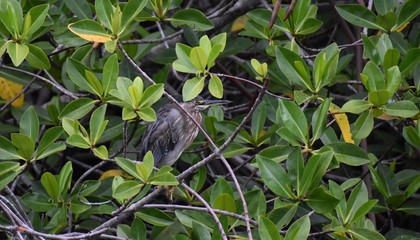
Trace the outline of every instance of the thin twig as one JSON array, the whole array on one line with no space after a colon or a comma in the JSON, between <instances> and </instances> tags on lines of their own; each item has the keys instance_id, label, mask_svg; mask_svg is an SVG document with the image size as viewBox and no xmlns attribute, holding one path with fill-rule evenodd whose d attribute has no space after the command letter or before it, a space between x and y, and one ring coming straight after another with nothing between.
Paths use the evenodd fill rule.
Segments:
<instances>
[{"instance_id":1,"label":"thin twig","mask_svg":"<svg viewBox=\"0 0 420 240\"><path fill-rule=\"evenodd\" d=\"M182 182L181 181L180 186L181 186L197 198L206 208L210 214L213 218L213 219L216 223L221 234L223 239L227 240L227 237L225 232L224 231L223 226L218 218L216 214L212 208L207 201L203 198L195 191L186 184Z\"/></svg>"}]
</instances>

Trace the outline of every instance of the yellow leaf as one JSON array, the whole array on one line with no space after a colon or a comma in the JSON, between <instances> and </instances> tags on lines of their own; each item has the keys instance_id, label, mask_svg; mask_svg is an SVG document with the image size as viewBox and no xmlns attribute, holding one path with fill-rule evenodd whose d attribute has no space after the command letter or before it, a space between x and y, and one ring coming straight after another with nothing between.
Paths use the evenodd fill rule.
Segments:
<instances>
[{"instance_id":1,"label":"yellow leaf","mask_svg":"<svg viewBox=\"0 0 420 240\"><path fill-rule=\"evenodd\" d=\"M105 180L105 179L117 176L126 176L125 172L119 169L112 169L107 171L106 171L102 174L98 180L101 181Z\"/></svg>"},{"instance_id":2,"label":"yellow leaf","mask_svg":"<svg viewBox=\"0 0 420 240\"><path fill-rule=\"evenodd\" d=\"M354 139L353 141L352 136L350 129L350 125L346 114L341 112L341 109L336 105L332 103L331 102L329 109L330 113L332 114L340 129L341 130L344 141L348 143L354 143Z\"/></svg>"},{"instance_id":3,"label":"yellow leaf","mask_svg":"<svg viewBox=\"0 0 420 240\"><path fill-rule=\"evenodd\" d=\"M85 33L74 31L70 26L74 24L69 24L68 27L69 30L73 33L79 36L79 37L89 41L101 43L104 43L112 40L112 38L110 35L92 34Z\"/></svg>"},{"instance_id":4,"label":"yellow leaf","mask_svg":"<svg viewBox=\"0 0 420 240\"><path fill-rule=\"evenodd\" d=\"M239 17L233 22L231 29L231 32L236 32L241 31L244 27L246 23L249 19L250 18L246 15L243 15Z\"/></svg>"},{"instance_id":5,"label":"yellow leaf","mask_svg":"<svg viewBox=\"0 0 420 240\"><path fill-rule=\"evenodd\" d=\"M0 97L5 100L9 101L22 91L23 87L23 85L13 82L2 77L0 77ZM14 107L20 107L23 105L24 101L24 93L17 98L17 99L13 101L11 105Z\"/></svg>"}]
</instances>

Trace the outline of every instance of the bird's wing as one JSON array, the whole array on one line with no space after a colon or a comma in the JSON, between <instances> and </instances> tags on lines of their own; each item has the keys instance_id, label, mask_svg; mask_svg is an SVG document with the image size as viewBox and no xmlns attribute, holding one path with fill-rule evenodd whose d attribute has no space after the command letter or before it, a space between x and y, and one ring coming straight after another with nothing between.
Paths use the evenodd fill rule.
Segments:
<instances>
[{"instance_id":1,"label":"bird's wing","mask_svg":"<svg viewBox=\"0 0 420 240\"><path fill-rule=\"evenodd\" d=\"M152 123L148 126L144 137L142 142L142 146L140 151L143 156L149 149L153 154L155 162L155 165L165 156L171 151L175 148L175 145L178 141L178 136L173 132L174 126L173 127L174 122L170 116L166 116L163 121L156 121Z\"/></svg>"}]
</instances>

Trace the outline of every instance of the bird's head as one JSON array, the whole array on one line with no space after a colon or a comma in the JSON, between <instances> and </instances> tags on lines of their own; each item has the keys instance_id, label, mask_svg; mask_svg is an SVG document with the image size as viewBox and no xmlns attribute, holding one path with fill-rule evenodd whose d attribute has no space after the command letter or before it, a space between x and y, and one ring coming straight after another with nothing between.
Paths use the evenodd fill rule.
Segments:
<instances>
[{"instance_id":1,"label":"bird's head","mask_svg":"<svg viewBox=\"0 0 420 240\"><path fill-rule=\"evenodd\" d=\"M228 104L232 102L228 100L206 100L201 97L198 97L188 102L190 104L198 111L202 111L212 106Z\"/></svg>"}]
</instances>

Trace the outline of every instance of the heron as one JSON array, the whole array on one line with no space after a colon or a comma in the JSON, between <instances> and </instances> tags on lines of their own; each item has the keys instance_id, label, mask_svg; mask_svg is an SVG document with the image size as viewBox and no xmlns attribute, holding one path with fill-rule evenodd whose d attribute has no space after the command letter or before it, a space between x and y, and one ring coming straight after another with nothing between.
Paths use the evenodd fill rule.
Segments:
<instances>
[{"instance_id":1,"label":"heron","mask_svg":"<svg viewBox=\"0 0 420 240\"><path fill-rule=\"evenodd\" d=\"M151 151L153 155L155 167L159 168L165 165L172 166L179 158L185 149L191 145L199 132L199 128L194 122L179 106L179 105L194 118L198 124L202 122L202 117L201 112L207 109L211 106L226 104L230 103L230 101L224 100L205 100L200 97L198 97L190 101L178 103L169 103L159 110L157 114L157 120L148 124L142 138L139 151L141 156L145 155L147 151Z\"/></svg>"}]
</instances>

